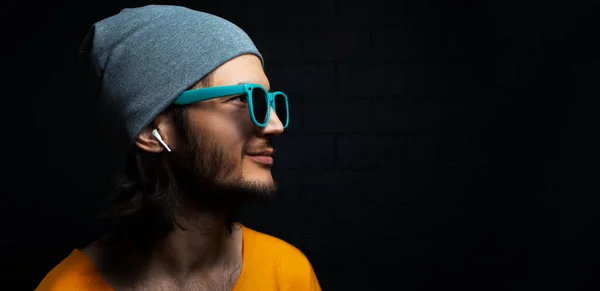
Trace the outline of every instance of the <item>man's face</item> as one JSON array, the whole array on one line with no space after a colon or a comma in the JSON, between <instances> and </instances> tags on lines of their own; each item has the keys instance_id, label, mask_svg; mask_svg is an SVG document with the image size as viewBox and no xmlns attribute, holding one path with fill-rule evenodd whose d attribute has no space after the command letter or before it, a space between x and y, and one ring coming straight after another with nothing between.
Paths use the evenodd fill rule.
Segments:
<instances>
[{"instance_id":1,"label":"man's face","mask_svg":"<svg viewBox=\"0 0 600 291\"><path fill-rule=\"evenodd\" d=\"M276 114L272 109L269 124L264 127L258 127L251 120L246 102L234 96L228 96L199 102L188 105L186 119L186 137L183 142L188 144L185 151L179 146L173 152L180 161L191 160L195 161L193 172L198 180L207 180L218 188L231 189L253 195L266 196L272 194L276 188L271 172L273 149L269 141L271 137L279 135L283 132L283 125ZM209 86L217 86L234 85L240 83L253 83L262 85L265 89L270 90L270 84L262 68L260 59L253 55L242 55L227 62L214 71Z\"/></svg>"}]
</instances>

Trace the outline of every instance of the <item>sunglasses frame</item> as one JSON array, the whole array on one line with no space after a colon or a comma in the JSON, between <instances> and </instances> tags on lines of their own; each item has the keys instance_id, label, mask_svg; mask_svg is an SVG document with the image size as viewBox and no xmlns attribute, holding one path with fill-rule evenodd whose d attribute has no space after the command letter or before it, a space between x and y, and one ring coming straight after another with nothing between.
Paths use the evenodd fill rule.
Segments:
<instances>
[{"instance_id":1,"label":"sunglasses frame","mask_svg":"<svg viewBox=\"0 0 600 291\"><path fill-rule=\"evenodd\" d=\"M218 86L188 90L184 91L173 103L177 105L186 105L197 102L234 95L246 94L249 113L254 124L260 127L264 127L270 122L270 107L277 113L275 106L275 97L278 95L282 95L285 101L286 117L287 117L283 128L287 128L289 123L289 105L287 95L281 91L269 92L262 86L258 84L248 84L243 84L222 86ZM253 96L252 92L255 87L264 91L267 104L267 115L264 123L259 123L254 114Z\"/></svg>"}]
</instances>

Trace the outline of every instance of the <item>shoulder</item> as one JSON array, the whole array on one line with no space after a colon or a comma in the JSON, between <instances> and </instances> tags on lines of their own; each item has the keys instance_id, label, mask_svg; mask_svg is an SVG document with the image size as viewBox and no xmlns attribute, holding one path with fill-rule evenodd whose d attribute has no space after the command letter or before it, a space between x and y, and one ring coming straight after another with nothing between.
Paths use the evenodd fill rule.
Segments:
<instances>
[{"instance_id":1,"label":"shoulder","mask_svg":"<svg viewBox=\"0 0 600 291\"><path fill-rule=\"evenodd\" d=\"M261 269L269 268L269 272L278 276L280 280L285 281L285 285L290 285L300 289L293 290L321 290L312 286L319 286L312 266L309 260L303 252L291 244L279 238L244 227L244 250L247 254L243 255L254 268ZM309 289L300 286L310 287Z\"/></svg>"},{"instance_id":2,"label":"shoulder","mask_svg":"<svg viewBox=\"0 0 600 291\"><path fill-rule=\"evenodd\" d=\"M78 250L73 250L68 256L51 270L42 280L35 290L38 291L49 291L62 290L66 291L75 290L110 290L107 285L103 280L101 276L96 270L94 265L90 259L85 254Z\"/></svg>"},{"instance_id":3,"label":"shoulder","mask_svg":"<svg viewBox=\"0 0 600 291\"><path fill-rule=\"evenodd\" d=\"M244 227L244 238L247 249L246 250L253 253L261 253L261 257L277 261L281 263L292 264L300 264L304 265L310 262L303 252L293 245L277 237Z\"/></svg>"}]
</instances>

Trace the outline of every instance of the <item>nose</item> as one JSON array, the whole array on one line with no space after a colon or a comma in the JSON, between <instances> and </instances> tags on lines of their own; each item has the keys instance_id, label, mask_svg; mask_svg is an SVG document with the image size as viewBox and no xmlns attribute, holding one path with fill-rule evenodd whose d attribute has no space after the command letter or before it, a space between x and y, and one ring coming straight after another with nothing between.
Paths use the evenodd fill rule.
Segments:
<instances>
[{"instance_id":1,"label":"nose","mask_svg":"<svg viewBox=\"0 0 600 291\"><path fill-rule=\"evenodd\" d=\"M280 135L282 134L284 130L284 126L272 107L270 107L270 117L269 121L266 126L262 128L261 133L264 135L270 135L275 136Z\"/></svg>"}]
</instances>

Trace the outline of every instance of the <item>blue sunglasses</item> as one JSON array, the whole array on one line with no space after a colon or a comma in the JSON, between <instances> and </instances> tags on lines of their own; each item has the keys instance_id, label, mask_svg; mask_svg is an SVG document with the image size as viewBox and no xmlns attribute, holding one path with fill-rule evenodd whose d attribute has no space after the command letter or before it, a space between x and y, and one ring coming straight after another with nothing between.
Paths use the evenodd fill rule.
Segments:
<instances>
[{"instance_id":1,"label":"blue sunglasses","mask_svg":"<svg viewBox=\"0 0 600 291\"><path fill-rule=\"evenodd\" d=\"M205 88L201 88L184 91L174 102L174 104L181 105L185 105L206 100L228 96L244 94L247 102L250 115L253 123L260 127L264 127L269 123L270 117L270 108L273 108L275 112L286 129L289 123L289 109L287 96L282 92L267 92L265 88L258 84L238 84L240 85L218 86Z\"/></svg>"}]
</instances>

